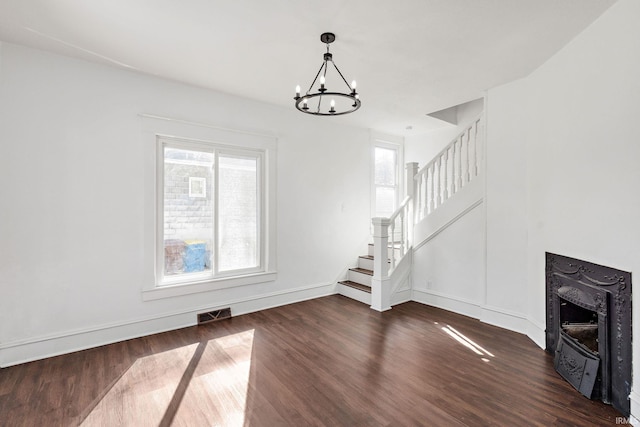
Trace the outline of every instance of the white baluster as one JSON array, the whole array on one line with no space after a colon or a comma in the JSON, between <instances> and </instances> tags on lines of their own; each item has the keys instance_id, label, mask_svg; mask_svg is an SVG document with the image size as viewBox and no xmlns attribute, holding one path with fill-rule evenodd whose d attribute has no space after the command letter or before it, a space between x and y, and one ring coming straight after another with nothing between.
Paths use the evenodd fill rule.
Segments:
<instances>
[{"instance_id":1,"label":"white baluster","mask_svg":"<svg viewBox=\"0 0 640 427\"><path fill-rule=\"evenodd\" d=\"M457 180L458 191L462 188L463 184L462 160L463 150L463 138L462 136L455 142L458 143L459 141L458 160L458 182Z\"/></svg>"},{"instance_id":2,"label":"white baluster","mask_svg":"<svg viewBox=\"0 0 640 427\"><path fill-rule=\"evenodd\" d=\"M474 176L478 176L478 158L477 154L478 146L478 130L479 120L474 123L474 163Z\"/></svg>"},{"instance_id":3,"label":"white baluster","mask_svg":"<svg viewBox=\"0 0 640 427\"><path fill-rule=\"evenodd\" d=\"M399 216L400 222L400 228L401 232L400 239L400 260L405 254L405 238L406 234L405 229L405 223L404 219L405 215L405 211L408 207L406 205L400 212Z\"/></svg>"},{"instance_id":4,"label":"white baluster","mask_svg":"<svg viewBox=\"0 0 640 427\"><path fill-rule=\"evenodd\" d=\"M430 214L435 208L434 186L435 174L435 162L430 165L428 170L432 171L431 172L430 190L429 199L429 208L428 213Z\"/></svg>"},{"instance_id":5,"label":"white baluster","mask_svg":"<svg viewBox=\"0 0 640 427\"><path fill-rule=\"evenodd\" d=\"M416 201L414 205L414 223L417 223L421 218L422 212L423 198L422 194L423 190L422 178L422 174L418 174L416 177Z\"/></svg>"},{"instance_id":6,"label":"white baluster","mask_svg":"<svg viewBox=\"0 0 640 427\"><path fill-rule=\"evenodd\" d=\"M456 166L457 152L456 141L454 140L451 145L451 152L452 150L451 159L451 170L452 168L451 175L451 197L457 192L457 175Z\"/></svg>"},{"instance_id":7,"label":"white baluster","mask_svg":"<svg viewBox=\"0 0 640 427\"><path fill-rule=\"evenodd\" d=\"M441 170L440 165L440 161L443 157L438 156L438 160L436 162L433 169L435 173L436 168L438 169L438 173L434 175L437 177L437 182L434 182L434 184L436 191L435 197L436 201L436 205L435 210L436 208L437 210L440 205L440 197L442 193L441 189L442 181L440 174ZM435 178L434 181L436 181Z\"/></svg>"},{"instance_id":8,"label":"white baluster","mask_svg":"<svg viewBox=\"0 0 640 427\"><path fill-rule=\"evenodd\" d=\"M444 168L443 197L443 202L449 198L450 196L448 185L448 147L444 153Z\"/></svg>"},{"instance_id":9,"label":"white baluster","mask_svg":"<svg viewBox=\"0 0 640 427\"><path fill-rule=\"evenodd\" d=\"M425 173L420 173L418 177L419 185L419 198L420 196L419 206L417 207L418 211L416 213L418 217L416 222L420 220L425 217L426 203L426 186L424 180Z\"/></svg>"},{"instance_id":10,"label":"white baluster","mask_svg":"<svg viewBox=\"0 0 640 427\"><path fill-rule=\"evenodd\" d=\"M409 220L412 225L416 222L416 210L418 202L419 192L418 188L418 184L416 180L418 169L418 162L410 162L405 165L405 171L406 193L411 199L410 204L411 210Z\"/></svg>"},{"instance_id":11,"label":"white baluster","mask_svg":"<svg viewBox=\"0 0 640 427\"><path fill-rule=\"evenodd\" d=\"M415 199L416 195L416 191L415 185L416 181L415 179L418 172L418 162L410 162L405 165L405 182L407 183L406 187L406 195L410 197Z\"/></svg>"},{"instance_id":12,"label":"white baluster","mask_svg":"<svg viewBox=\"0 0 640 427\"><path fill-rule=\"evenodd\" d=\"M467 173L466 171L467 178L467 182L471 181L471 176L469 172L470 169L469 164L469 160L470 154L469 147L471 136L471 128L467 129Z\"/></svg>"},{"instance_id":13,"label":"white baluster","mask_svg":"<svg viewBox=\"0 0 640 427\"><path fill-rule=\"evenodd\" d=\"M390 230L389 234L391 238L391 249L390 247L391 252L390 256L391 264L390 268L391 270L395 269L395 241L395 221L392 221L389 226L389 230Z\"/></svg>"}]
</instances>

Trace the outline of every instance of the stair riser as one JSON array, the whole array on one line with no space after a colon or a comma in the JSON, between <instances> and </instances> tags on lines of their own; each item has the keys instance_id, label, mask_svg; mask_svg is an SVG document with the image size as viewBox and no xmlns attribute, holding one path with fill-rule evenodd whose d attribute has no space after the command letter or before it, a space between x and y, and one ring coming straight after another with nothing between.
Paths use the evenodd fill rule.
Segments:
<instances>
[{"instance_id":1,"label":"stair riser","mask_svg":"<svg viewBox=\"0 0 640 427\"><path fill-rule=\"evenodd\" d=\"M349 269L348 274L348 279L357 283L363 284L364 285L371 286L371 282L372 276L354 271Z\"/></svg>"},{"instance_id":2,"label":"stair riser","mask_svg":"<svg viewBox=\"0 0 640 427\"><path fill-rule=\"evenodd\" d=\"M375 269L374 268L374 260L365 258L359 258L358 261L358 267L361 268L371 270Z\"/></svg>"},{"instance_id":3,"label":"stair riser","mask_svg":"<svg viewBox=\"0 0 640 427\"><path fill-rule=\"evenodd\" d=\"M368 244L368 255L370 256L374 256L374 246L370 244L369 246ZM397 259L400 255L400 248L396 248L394 249L396 257ZM389 256L391 255L391 249L388 250Z\"/></svg>"},{"instance_id":4,"label":"stair riser","mask_svg":"<svg viewBox=\"0 0 640 427\"><path fill-rule=\"evenodd\" d=\"M371 306L371 294L349 287L344 285L338 284L337 288L337 292L342 295L358 301L366 304Z\"/></svg>"}]
</instances>

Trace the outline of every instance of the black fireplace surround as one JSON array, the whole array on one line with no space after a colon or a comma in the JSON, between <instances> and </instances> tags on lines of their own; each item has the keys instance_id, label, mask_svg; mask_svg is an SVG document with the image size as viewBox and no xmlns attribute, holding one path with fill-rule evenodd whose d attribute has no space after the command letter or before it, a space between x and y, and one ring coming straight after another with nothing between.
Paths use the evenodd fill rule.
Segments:
<instances>
[{"instance_id":1,"label":"black fireplace surround","mask_svg":"<svg viewBox=\"0 0 640 427\"><path fill-rule=\"evenodd\" d=\"M629 396L631 389L632 348L631 273L551 253L546 253L546 350L554 355L555 369L585 397L609 403L627 417L630 412Z\"/></svg>"}]
</instances>

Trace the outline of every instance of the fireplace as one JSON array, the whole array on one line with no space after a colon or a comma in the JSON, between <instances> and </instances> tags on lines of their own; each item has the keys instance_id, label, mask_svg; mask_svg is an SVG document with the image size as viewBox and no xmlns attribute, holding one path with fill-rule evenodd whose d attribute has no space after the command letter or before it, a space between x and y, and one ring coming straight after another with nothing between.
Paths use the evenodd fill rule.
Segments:
<instances>
[{"instance_id":1,"label":"fireplace","mask_svg":"<svg viewBox=\"0 0 640 427\"><path fill-rule=\"evenodd\" d=\"M630 413L631 367L632 362L631 349L631 273L555 254L546 253L546 296L547 300L546 335L546 350L555 355L554 365L559 374L585 396L591 399L598 399L613 406L627 417Z\"/></svg>"}]
</instances>

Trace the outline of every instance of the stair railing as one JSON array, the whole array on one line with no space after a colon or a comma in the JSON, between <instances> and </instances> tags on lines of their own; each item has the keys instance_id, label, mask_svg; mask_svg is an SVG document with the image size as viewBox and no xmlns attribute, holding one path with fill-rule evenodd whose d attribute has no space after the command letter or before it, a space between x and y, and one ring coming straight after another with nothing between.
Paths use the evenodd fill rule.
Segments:
<instances>
[{"instance_id":1,"label":"stair railing","mask_svg":"<svg viewBox=\"0 0 640 427\"><path fill-rule=\"evenodd\" d=\"M388 272L390 273L394 270L398 261L402 259L407 251L408 239L409 239L408 224L411 220L409 213L409 203L411 200L411 196L406 196L402 203L394 213L389 217L388 234L389 238L388 247L390 267Z\"/></svg>"},{"instance_id":2,"label":"stair railing","mask_svg":"<svg viewBox=\"0 0 640 427\"><path fill-rule=\"evenodd\" d=\"M483 115L480 115L428 163L419 171L417 163L406 163L406 185L407 195L396 211L388 218L373 218L374 234L374 271L372 281L372 309L383 311L390 309L392 284L391 275L411 247L413 235L413 226L435 210L479 175L482 162Z\"/></svg>"},{"instance_id":3,"label":"stair railing","mask_svg":"<svg viewBox=\"0 0 640 427\"><path fill-rule=\"evenodd\" d=\"M480 173L483 118L482 114L468 126L428 163L420 169L415 177L416 192L415 197L415 223L419 222L434 211L451 197L474 179Z\"/></svg>"},{"instance_id":4,"label":"stair railing","mask_svg":"<svg viewBox=\"0 0 640 427\"><path fill-rule=\"evenodd\" d=\"M398 264L406 254L411 244L410 240L413 234L413 205L415 186L415 178L418 168L418 163L406 163L406 184L407 196L393 214L388 218L372 218L374 230L373 238L374 242L374 272L372 280L372 308L382 312L390 308L391 286L391 275Z\"/></svg>"}]
</instances>

